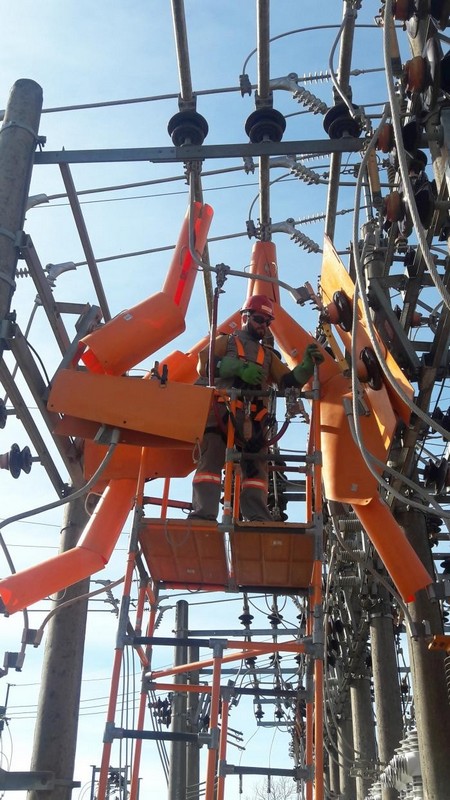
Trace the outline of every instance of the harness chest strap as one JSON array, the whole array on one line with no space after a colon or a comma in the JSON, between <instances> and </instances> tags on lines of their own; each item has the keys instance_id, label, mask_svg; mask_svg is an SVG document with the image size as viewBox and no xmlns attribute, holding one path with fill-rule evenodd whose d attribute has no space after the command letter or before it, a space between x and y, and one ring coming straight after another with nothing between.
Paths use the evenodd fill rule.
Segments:
<instances>
[{"instance_id":1,"label":"harness chest strap","mask_svg":"<svg viewBox=\"0 0 450 800\"><path fill-rule=\"evenodd\" d=\"M243 360L248 360L246 356L244 346L241 340L236 336L233 339L236 347L238 359L239 358ZM262 345L259 343L258 351L255 363L260 366L263 366L264 362L265 355L265 351Z\"/></svg>"},{"instance_id":2,"label":"harness chest strap","mask_svg":"<svg viewBox=\"0 0 450 800\"><path fill-rule=\"evenodd\" d=\"M265 406L261 407L260 404L252 403L250 406L250 411L252 412L254 421L259 422L266 416L268 412ZM232 340L236 347L237 357L242 360L248 361L243 343L237 336L230 334ZM255 363L262 367L264 365L265 355L265 351L263 346L259 344ZM245 408L245 403L240 400L236 400L236 408L241 409ZM229 401L222 396L216 397L217 403L226 403Z\"/></svg>"}]
</instances>

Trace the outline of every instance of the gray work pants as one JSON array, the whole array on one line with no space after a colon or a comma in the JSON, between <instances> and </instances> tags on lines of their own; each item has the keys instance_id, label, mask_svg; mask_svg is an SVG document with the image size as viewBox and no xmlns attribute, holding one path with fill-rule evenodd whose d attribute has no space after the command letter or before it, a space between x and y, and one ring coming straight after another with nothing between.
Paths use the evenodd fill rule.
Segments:
<instances>
[{"instance_id":1,"label":"gray work pants","mask_svg":"<svg viewBox=\"0 0 450 800\"><path fill-rule=\"evenodd\" d=\"M190 516L216 520L218 514L221 492L221 476L225 461L226 445L222 431L218 428L206 432L201 443L201 454L193 481L192 511ZM270 521L272 517L267 507L267 478L268 472L267 461L255 458L243 464L240 499L240 510L245 521ZM263 448L258 452L262 455L267 454L267 449Z\"/></svg>"}]
</instances>

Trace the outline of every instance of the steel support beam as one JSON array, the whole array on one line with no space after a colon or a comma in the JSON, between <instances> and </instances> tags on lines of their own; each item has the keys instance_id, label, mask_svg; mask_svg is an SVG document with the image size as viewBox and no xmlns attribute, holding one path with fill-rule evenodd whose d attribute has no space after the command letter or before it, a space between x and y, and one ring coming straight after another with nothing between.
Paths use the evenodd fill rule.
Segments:
<instances>
[{"instance_id":1,"label":"steel support beam","mask_svg":"<svg viewBox=\"0 0 450 800\"><path fill-rule=\"evenodd\" d=\"M47 151L36 153L34 161L35 165L54 164L132 162L145 161L155 163L167 163L226 158L258 157L262 155L273 156L296 154L321 154L359 152L364 148L364 140L349 137L337 140L308 140L277 142L268 142L218 145L184 145L180 147L166 147L111 149Z\"/></svg>"}]
</instances>

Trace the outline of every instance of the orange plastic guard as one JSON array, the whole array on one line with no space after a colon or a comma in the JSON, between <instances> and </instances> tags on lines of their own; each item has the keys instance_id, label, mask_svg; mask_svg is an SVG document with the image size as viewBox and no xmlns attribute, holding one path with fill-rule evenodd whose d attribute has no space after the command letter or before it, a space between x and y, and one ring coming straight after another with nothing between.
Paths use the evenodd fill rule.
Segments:
<instances>
[{"instance_id":1,"label":"orange plastic guard","mask_svg":"<svg viewBox=\"0 0 450 800\"><path fill-rule=\"evenodd\" d=\"M48 402L49 409L78 418L97 421L114 427L134 430L183 441L192 442L202 438L211 400L213 390L203 387L168 382L164 387L157 381L135 378L93 374L88 372L69 370L60 370L55 377Z\"/></svg>"},{"instance_id":2,"label":"orange plastic guard","mask_svg":"<svg viewBox=\"0 0 450 800\"><path fill-rule=\"evenodd\" d=\"M408 540L403 529L397 523L386 505L379 496L375 496L368 505L354 505L354 510L372 543L377 551L393 581L405 602L413 601L416 593L430 585L433 580Z\"/></svg>"},{"instance_id":3,"label":"orange plastic guard","mask_svg":"<svg viewBox=\"0 0 450 800\"><path fill-rule=\"evenodd\" d=\"M154 295L128 310L122 312L108 323L82 339L74 361L81 359L90 371L115 375L124 373L183 332L185 327L185 315L198 269L189 251L189 219L187 214L184 221L162 292ZM204 249L213 214L211 206L194 203L194 238L196 251L201 255Z\"/></svg>"},{"instance_id":4,"label":"orange plastic guard","mask_svg":"<svg viewBox=\"0 0 450 800\"><path fill-rule=\"evenodd\" d=\"M137 486L136 480L114 480L109 483L93 513L81 537L77 547L89 552L98 554L103 561L103 565L107 564L116 545L117 541L132 508Z\"/></svg>"},{"instance_id":5,"label":"orange plastic guard","mask_svg":"<svg viewBox=\"0 0 450 800\"><path fill-rule=\"evenodd\" d=\"M0 595L2 599L7 613L12 614L23 609L47 596L55 593L104 568L104 562L99 554L75 548L51 558L42 563L26 569L8 577L0 581Z\"/></svg>"},{"instance_id":6,"label":"orange plastic guard","mask_svg":"<svg viewBox=\"0 0 450 800\"><path fill-rule=\"evenodd\" d=\"M108 323L80 340L80 347L86 348L81 354L81 359L91 372L121 375L183 332L185 328L184 314L174 300L166 294L159 292L130 309L123 311Z\"/></svg>"},{"instance_id":7,"label":"orange plastic guard","mask_svg":"<svg viewBox=\"0 0 450 800\"><path fill-rule=\"evenodd\" d=\"M378 486L376 479L371 473L353 439L344 408L343 400L346 395L350 399L351 382L341 374L321 386L320 420L321 442L323 461L322 475L326 497L330 500L348 503L368 503L377 492ZM369 451L382 461L386 458L385 446L374 413L359 418L363 441Z\"/></svg>"},{"instance_id":8,"label":"orange plastic guard","mask_svg":"<svg viewBox=\"0 0 450 800\"><path fill-rule=\"evenodd\" d=\"M176 303L184 317L188 306L195 279L198 272L198 267L189 250L189 210L186 214L174 254L162 291ZM210 206L196 202L193 209L194 221L194 240L196 253L201 259L205 246L214 211Z\"/></svg>"},{"instance_id":9,"label":"orange plastic guard","mask_svg":"<svg viewBox=\"0 0 450 800\"><path fill-rule=\"evenodd\" d=\"M274 243L270 241L258 241L253 245L250 267L250 273L254 276L249 283L247 297L257 294L265 295L277 303L280 303L279 288L277 284L262 280L258 280L258 275L277 278L278 274L276 248Z\"/></svg>"},{"instance_id":10,"label":"orange plastic guard","mask_svg":"<svg viewBox=\"0 0 450 800\"><path fill-rule=\"evenodd\" d=\"M136 489L136 481L123 480L110 483L91 518L77 547L53 557L42 563L29 568L0 581L0 595L8 613L14 613L40 600L44 597L76 583L103 568L108 561L131 508Z\"/></svg>"},{"instance_id":11,"label":"orange plastic guard","mask_svg":"<svg viewBox=\"0 0 450 800\"><path fill-rule=\"evenodd\" d=\"M143 452L144 461L143 466L144 475L146 480L164 477L186 477L195 467L192 444L186 443L185 447L146 447ZM101 476L99 484L93 487L93 491L101 490L110 479L133 478L137 481L141 458L141 448L130 445L118 445ZM85 480L89 480L95 472L106 454L108 447L86 440L84 446L84 456L83 463Z\"/></svg>"},{"instance_id":12,"label":"orange plastic guard","mask_svg":"<svg viewBox=\"0 0 450 800\"><path fill-rule=\"evenodd\" d=\"M353 306L353 300L355 292L355 286L347 270L334 249L330 239L326 236L324 240L324 249L322 271L320 281L324 305L332 304L333 294L337 291L342 291L347 295ZM413 398L414 390L392 355L386 348L383 342L377 337L385 356L386 365L394 377L396 383L411 400ZM407 403L400 397L390 382L386 381L386 387L392 406L398 415L408 424L410 420L411 410ZM358 304L357 346L359 351L366 346L372 347L371 341L365 325L362 303L359 299ZM345 332L338 324L336 329L346 348L351 351L351 332Z\"/></svg>"}]
</instances>

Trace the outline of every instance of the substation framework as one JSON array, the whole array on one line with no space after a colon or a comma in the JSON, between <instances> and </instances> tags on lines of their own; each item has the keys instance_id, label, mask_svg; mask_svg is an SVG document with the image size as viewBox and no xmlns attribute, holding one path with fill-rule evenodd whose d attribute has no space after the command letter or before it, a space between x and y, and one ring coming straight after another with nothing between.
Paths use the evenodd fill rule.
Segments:
<instances>
[{"instance_id":1,"label":"substation framework","mask_svg":"<svg viewBox=\"0 0 450 800\"><path fill-rule=\"evenodd\" d=\"M225 519L217 526L187 525L168 518L170 483L167 478L159 518L145 518L145 468L142 457L132 492L137 498L126 573L97 798L106 797L113 741L120 738L136 739L128 793L138 797L139 761L144 738L166 739L179 746L177 754L200 741L207 751L205 797L223 799L226 775L240 773L227 759L228 713L233 691L223 684L222 665L264 654L293 653L305 660L309 682L305 689L306 716L303 734L305 746L293 769L279 771L305 784L306 800L320 800L324 797L394 799L401 790L442 798L450 781L445 745L449 733L448 685L448 643L444 625L447 602L448 545L439 511L448 519L448 412L434 408L433 422L444 443L438 451L428 442L430 409L436 384L448 377L449 315L449 256L433 260L444 302L438 310L429 308L420 295L434 283L428 248L435 238L448 243L448 149L450 138L450 113L443 61L449 10L444 2L438 19L430 17L428 5L384 3L390 44L387 64L397 82L402 118L414 122L407 132L393 120L389 136L383 128L383 152L390 153L388 166L389 202L383 197L370 149L337 97L332 121L343 136L315 142L262 140L243 145L210 146L177 142L173 147L122 151L36 152L40 99L34 86L18 84L7 109L1 141L3 169L8 173L12 150L16 152L14 180L3 191L0 246L6 290L1 293L1 332L50 431L75 489L85 484L82 454L61 424L61 415L47 406L48 392L28 344L10 313L17 257L25 261L62 354L62 370L71 364L82 340L102 318L106 323L111 318L70 171L70 163L135 160L195 164L209 158L255 157L260 163L260 241L271 241L268 169L271 156L332 153L325 233L333 240L342 153L363 151L368 196L378 216L370 218L363 230L362 254L376 329L409 381L419 384L411 421L401 426L392 443L389 463L412 484L405 489L397 476L389 475L385 496L431 576L438 577L433 597L421 591L407 608L392 582L393 570L385 570L363 524L347 502L322 496L319 425L321 402L317 385L312 397L313 419L306 484L307 521L304 525L277 523L261 529ZM176 642L181 654L190 646L210 650L212 654L191 662L184 658L170 670L151 670L152 649L169 644L155 635L155 620L160 586L307 594L308 611L305 635L289 642L242 641L225 637L185 637L181 622ZM37 164L59 164L98 298L97 307L59 308L30 237L23 230L26 193L32 160ZM144 728L149 691L172 691L183 704L187 694L210 694L210 724L203 735L184 731L150 732ZM4 359L0 361L0 378L16 415L22 422L59 498L71 492L59 471ZM116 706L123 650L135 646L144 672L137 728L129 731L116 726ZM260 35L258 99L265 113L252 121L277 135L281 121L270 109L268 2L257 2ZM183 4L173 1L181 81L179 111L192 116L195 101L191 83ZM349 96L349 76L357 3L345 3L339 74L340 88ZM437 187L415 180L420 147L429 148ZM281 576L276 582L266 579L274 563L263 549L281 538L285 537ZM344 367L350 348L345 342L342 354L324 318L320 335ZM413 673L400 670L396 658L407 626ZM142 578L135 618L128 618L131 581L136 566ZM423 341L415 337L417 308L427 311L432 338ZM238 497L232 456L226 461L225 500ZM395 45L397 35L408 36L413 64L402 64ZM26 787L39 796L43 774L36 756ZM60 314L69 310L79 316L75 339L66 330ZM195 200L201 202L201 170L194 170L191 181ZM196 672L212 666L212 682L207 686L195 679ZM418 245L407 243L415 220L414 203L419 217ZM388 293L398 289L404 306L394 311ZM213 300L210 272L204 271L211 309ZM349 272L356 279L358 258L354 250ZM11 776L1 776L6 788L20 788ZM403 159L414 193L404 183ZM249 556L256 549L262 555L257 566ZM315 299L308 286L299 299ZM401 276L394 268L401 260L406 268ZM193 580L186 580L186 571L196 569ZM172 785L173 797L184 788ZM215 556L204 567L213 546ZM376 708L377 738L372 709ZM55 776L47 774L47 789ZM428 507L422 492L428 490Z\"/></svg>"}]
</instances>

